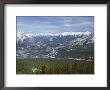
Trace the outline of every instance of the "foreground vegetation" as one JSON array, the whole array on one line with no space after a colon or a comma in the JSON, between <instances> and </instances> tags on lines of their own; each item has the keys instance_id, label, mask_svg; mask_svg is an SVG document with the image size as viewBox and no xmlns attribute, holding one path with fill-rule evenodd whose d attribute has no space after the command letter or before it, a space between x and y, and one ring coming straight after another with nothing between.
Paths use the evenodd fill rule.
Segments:
<instances>
[{"instance_id":1,"label":"foreground vegetation","mask_svg":"<svg viewBox=\"0 0 110 90\"><path fill-rule=\"evenodd\" d=\"M16 62L16 74L94 74L94 61L78 61L72 60L56 59L17 59Z\"/></svg>"}]
</instances>

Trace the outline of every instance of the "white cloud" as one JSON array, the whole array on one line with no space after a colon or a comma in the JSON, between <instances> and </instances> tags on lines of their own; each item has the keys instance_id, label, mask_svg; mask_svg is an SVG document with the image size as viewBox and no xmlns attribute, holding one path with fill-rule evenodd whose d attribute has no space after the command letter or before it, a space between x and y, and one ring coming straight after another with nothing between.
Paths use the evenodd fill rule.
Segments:
<instances>
[{"instance_id":1,"label":"white cloud","mask_svg":"<svg viewBox=\"0 0 110 90\"><path fill-rule=\"evenodd\" d=\"M90 26L94 25L94 22L84 22L82 23L78 23L74 24L70 23L64 23L64 26L80 26L84 25L85 26L86 25L87 26L91 25Z\"/></svg>"}]
</instances>

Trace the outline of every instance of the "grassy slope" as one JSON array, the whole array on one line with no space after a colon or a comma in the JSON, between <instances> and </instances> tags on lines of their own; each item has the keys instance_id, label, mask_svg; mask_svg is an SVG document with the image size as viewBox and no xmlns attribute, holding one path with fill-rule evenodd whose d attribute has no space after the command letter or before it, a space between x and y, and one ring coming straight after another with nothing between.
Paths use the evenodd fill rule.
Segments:
<instances>
[{"instance_id":1,"label":"grassy slope","mask_svg":"<svg viewBox=\"0 0 110 90\"><path fill-rule=\"evenodd\" d=\"M67 60L59 59L61 60L55 59L20 59L18 60L17 58L16 63L16 73L19 74L94 74L94 61L81 61ZM33 70L33 69L35 69L34 73Z\"/></svg>"}]
</instances>

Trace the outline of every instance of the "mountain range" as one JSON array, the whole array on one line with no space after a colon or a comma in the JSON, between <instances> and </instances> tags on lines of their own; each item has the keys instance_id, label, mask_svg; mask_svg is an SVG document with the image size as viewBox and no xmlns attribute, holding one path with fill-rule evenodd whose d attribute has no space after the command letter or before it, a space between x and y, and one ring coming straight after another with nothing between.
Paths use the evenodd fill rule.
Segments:
<instances>
[{"instance_id":1,"label":"mountain range","mask_svg":"<svg viewBox=\"0 0 110 90\"><path fill-rule=\"evenodd\" d=\"M56 34L50 33L31 33L17 32L16 39L16 57L19 58L50 58L67 59L88 60L93 60L94 58L94 33L87 31L85 32L70 32L54 33Z\"/></svg>"}]
</instances>

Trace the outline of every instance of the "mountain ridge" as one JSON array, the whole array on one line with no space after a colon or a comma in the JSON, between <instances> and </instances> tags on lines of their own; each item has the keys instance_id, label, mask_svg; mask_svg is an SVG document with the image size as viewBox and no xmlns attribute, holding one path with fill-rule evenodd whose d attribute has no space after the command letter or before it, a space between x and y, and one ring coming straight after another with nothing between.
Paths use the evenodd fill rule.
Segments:
<instances>
[{"instance_id":1,"label":"mountain ridge","mask_svg":"<svg viewBox=\"0 0 110 90\"><path fill-rule=\"evenodd\" d=\"M86 31L88 32L68 32L64 33L64 32L61 34L56 34L58 35L54 34L55 35L51 34L42 34L44 35L38 34L39 35L34 34L30 34L30 33L27 34L23 32L16 33L18 34L16 41L17 39L16 49L17 47L17 57L22 58L30 58L28 57L32 58L83 58L92 57L93 59L94 53L93 55L94 47L94 34L90 32ZM80 57L79 56L80 54Z\"/></svg>"}]
</instances>

